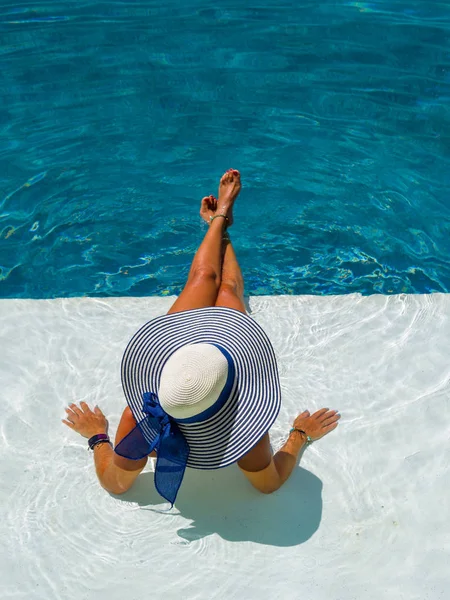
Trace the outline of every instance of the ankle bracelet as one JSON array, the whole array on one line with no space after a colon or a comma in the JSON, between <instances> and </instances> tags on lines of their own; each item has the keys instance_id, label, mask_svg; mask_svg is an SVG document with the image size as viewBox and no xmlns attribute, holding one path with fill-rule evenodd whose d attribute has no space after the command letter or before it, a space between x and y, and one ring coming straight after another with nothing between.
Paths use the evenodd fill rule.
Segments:
<instances>
[{"instance_id":1,"label":"ankle bracelet","mask_svg":"<svg viewBox=\"0 0 450 600\"><path fill-rule=\"evenodd\" d=\"M211 216L210 217L210 224L216 218L221 217L225 218L225 219L227 222L227 224L229 220L227 216L222 214L217 214L219 215Z\"/></svg>"}]
</instances>

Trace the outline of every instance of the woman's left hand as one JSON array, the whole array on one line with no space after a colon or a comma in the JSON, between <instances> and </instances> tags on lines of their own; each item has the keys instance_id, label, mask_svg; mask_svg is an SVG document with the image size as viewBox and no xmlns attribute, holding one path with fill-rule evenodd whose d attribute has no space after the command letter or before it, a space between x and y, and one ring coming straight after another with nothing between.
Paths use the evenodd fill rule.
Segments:
<instances>
[{"instance_id":1,"label":"woman's left hand","mask_svg":"<svg viewBox=\"0 0 450 600\"><path fill-rule=\"evenodd\" d=\"M102 433L107 433L108 427L108 421L100 409L96 406L92 412L87 403L80 401L80 408L74 403L70 404L68 408L65 409L67 413L67 419L61 421L79 434L88 439L95 435Z\"/></svg>"}]
</instances>

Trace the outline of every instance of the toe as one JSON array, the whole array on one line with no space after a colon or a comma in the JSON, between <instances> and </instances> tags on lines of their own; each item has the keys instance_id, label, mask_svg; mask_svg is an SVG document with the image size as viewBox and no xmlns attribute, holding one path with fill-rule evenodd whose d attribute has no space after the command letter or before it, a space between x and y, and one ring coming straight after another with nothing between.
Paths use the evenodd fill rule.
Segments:
<instances>
[{"instance_id":1,"label":"toe","mask_svg":"<svg viewBox=\"0 0 450 600\"><path fill-rule=\"evenodd\" d=\"M201 201L200 214L207 212L209 210L208 197L204 197Z\"/></svg>"}]
</instances>

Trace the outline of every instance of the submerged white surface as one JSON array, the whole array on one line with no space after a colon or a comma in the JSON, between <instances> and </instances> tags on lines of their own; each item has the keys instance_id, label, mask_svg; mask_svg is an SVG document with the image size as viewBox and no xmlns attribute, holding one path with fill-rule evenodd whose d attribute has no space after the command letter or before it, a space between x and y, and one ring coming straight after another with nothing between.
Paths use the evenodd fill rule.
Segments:
<instances>
[{"instance_id":1,"label":"submerged white surface","mask_svg":"<svg viewBox=\"0 0 450 600\"><path fill-rule=\"evenodd\" d=\"M120 384L120 358L130 337L143 323L167 311L175 298L0 300L1 435L0 599L140 600L144 598L201 600L220 599L405 600L449 598L450 531L449 466L450 295L437 294L426 296L255 297L248 300L251 314L266 330L275 348L282 382L283 400L281 413L271 432L274 450L280 446L296 413L326 407L339 409L343 417L337 430L307 449L298 468L284 487L269 497L252 490L236 466L213 472L188 470L173 511L169 513L154 489L151 463L131 491L120 497L109 496L97 483L91 453L86 452L86 440L61 424L66 404L76 399L99 405L108 417L113 435L125 403Z\"/></svg>"}]
</instances>

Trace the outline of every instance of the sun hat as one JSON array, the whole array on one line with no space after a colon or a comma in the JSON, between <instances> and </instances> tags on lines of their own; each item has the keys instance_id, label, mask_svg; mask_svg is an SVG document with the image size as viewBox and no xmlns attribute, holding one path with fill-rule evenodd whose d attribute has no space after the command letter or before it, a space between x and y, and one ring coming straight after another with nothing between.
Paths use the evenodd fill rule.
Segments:
<instances>
[{"instance_id":1,"label":"sun hat","mask_svg":"<svg viewBox=\"0 0 450 600\"><path fill-rule=\"evenodd\" d=\"M186 466L199 469L216 469L230 465L246 454L266 433L277 417L281 402L281 388L274 350L264 330L254 319L239 311L225 307L208 307L163 315L148 322L137 331L128 344L122 359L121 375L124 394L138 425L115 447L116 454L136 460L148 455L155 448L157 452L155 483L158 492L173 505L183 477Z\"/></svg>"}]
</instances>

